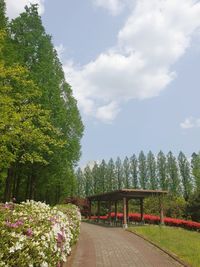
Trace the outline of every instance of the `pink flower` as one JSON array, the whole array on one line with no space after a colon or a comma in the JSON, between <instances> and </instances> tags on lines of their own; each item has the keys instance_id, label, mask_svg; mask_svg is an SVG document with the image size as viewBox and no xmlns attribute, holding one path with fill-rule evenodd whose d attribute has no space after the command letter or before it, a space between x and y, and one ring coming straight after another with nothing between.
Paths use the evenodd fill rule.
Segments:
<instances>
[{"instance_id":1,"label":"pink flower","mask_svg":"<svg viewBox=\"0 0 200 267\"><path fill-rule=\"evenodd\" d=\"M33 234L33 232L31 228L28 228L26 231L26 235L29 237L31 237Z\"/></svg>"},{"instance_id":2,"label":"pink flower","mask_svg":"<svg viewBox=\"0 0 200 267\"><path fill-rule=\"evenodd\" d=\"M14 223L12 223L8 221L6 221L6 226L10 227L11 228L17 228L22 225L23 225L23 221L21 220L19 220Z\"/></svg>"}]
</instances>

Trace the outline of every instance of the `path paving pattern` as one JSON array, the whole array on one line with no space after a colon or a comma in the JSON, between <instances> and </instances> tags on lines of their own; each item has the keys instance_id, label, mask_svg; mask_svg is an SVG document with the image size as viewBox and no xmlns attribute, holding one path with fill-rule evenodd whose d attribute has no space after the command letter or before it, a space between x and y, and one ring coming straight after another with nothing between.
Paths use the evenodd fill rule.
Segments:
<instances>
[{"instance_id":1,"label":"path paving pattern","mask_svg":"<svg viewBox=\"0 0 200 267\"><path fill-rule=\"evenodd\" d=\"M82 223L81 230L81 234L78 243L77 247L74 252L72 257L66 267L181 267L182 265L177 262L169 256L157 248L145 241L139 237L120 228L108 228L100 226L84 223Z\"/></svg>"}]
</instances>

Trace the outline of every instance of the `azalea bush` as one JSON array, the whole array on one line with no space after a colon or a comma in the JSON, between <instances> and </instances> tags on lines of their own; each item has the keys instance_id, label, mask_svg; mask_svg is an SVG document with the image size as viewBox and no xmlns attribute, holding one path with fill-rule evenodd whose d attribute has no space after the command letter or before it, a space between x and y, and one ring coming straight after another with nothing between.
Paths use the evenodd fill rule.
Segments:
<instances>
[{"instance_id":1,"label":"azalea bush","mask_svg":"<svg viewBox=\"0 0 200 267\"><path fill-rule=\"evenodd\" d=\"M200 231L200 223L198 222L187 220L179 219L175 218L165 217L164 220L165 225L171 226L180 227L190 230L193 230ZM144 222L150 224L160 224L160 217L155 215L148 214L144 214ZM129 213L129 222L140 222L141 220L141 214L139 213ZM118 220L122 222L123 218L123 213L117 213L117 220ZM99 217L100 220L105 221L109 219L109 215L105 215ZM115 216L114 212L112 212L111 215L111 220L114 220ZM99 218L96 216L92 216L91 219L96 220Z\"/></svg>"},{"instance_id":2,"label":"azalea bush","mask_svg":"<svg viewBox=\"0 0 200 267\"><path fill-rule=\"evenodd\" d=\"M57 205L56 207L65 214L66 214L69 219L70 231L71 229L72 234L72 238L70 242L71 246L72 245L77 241L80 231L81 215L79 210L78 207L72 204L63 204L61 205Z\"/></svg>"},{"instance_id":3,"label":"azalea bush","mask_svg":"<svg viewBox=\"0 0 200 267\"><path fill-rule=\"evenodd\" d=\"M73 227L78 229L80 225L80 214L76 208L71 206L68 214L62 212L56 207L52 208L44 203L40 202L36 202L31 200L18 204L8 203L0 205L0 267L6 266L7 267L13 267L17 266L24 267L60 267L70 253L71 249L72 240L74 240L74 234ZM69 216L73 213L72 217ZM70 211L74 209L74 212ZM72 223L74 219L74 224Z\"/></svg>"}]
</instances>

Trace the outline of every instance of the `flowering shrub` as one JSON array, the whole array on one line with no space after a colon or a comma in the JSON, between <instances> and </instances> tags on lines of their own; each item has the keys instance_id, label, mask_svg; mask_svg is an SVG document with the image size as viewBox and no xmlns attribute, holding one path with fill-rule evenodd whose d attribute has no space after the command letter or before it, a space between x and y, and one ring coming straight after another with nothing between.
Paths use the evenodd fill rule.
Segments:
<instances>
[{"instance_id":1,"label":"flowering shrub","mask_svg":"<svg viewBox=\"0 0 200 267\"><path fill-rule=\"evenodd\" d=\"M182 220L184 219L178 219L167 217L165 217L164 220L165 225L171 226L180 227L190 230L193 230L200 231L200 223L192 221ZM160 217L158 216L148 214L144 214L144 221L145 223L154 224L159 224L160 222ZM132 222L139 222L141 221L141 217L140 213L129 213L129 221ZM123 213L117 213L117 219L122 221L123 219ZM102 221L108 220L109 216L110 215L106 215L104 216L100 216L100 220L104 220ZM111 214L111 219L113 220L115 217L115 215L113 211ZM92 216L91 219L96 220L99 218L96 216Z\"/></svg>"},{"instance_id":2,"label":"flowering shrub","mask_svg":"<svg viewBox=\"0 0 200 267\"><path fill-rule=\"evenodd\" d=\"M56 207L52 208L44 203L32 201L28 201L20 204L7 203L0 205L0 267L12 267L16 266L25 267L60 267L62 262L65 262L71 250L71 242L74 238L73 225L72 221L74 220L79 222L80 216L75 207L72 219L69 214L67 215L57 209ZM74 208L70 207L71 211Z\"/></svg>"},{"instance_id":3,"label":"flowering shrub","mask_svg":"<svg viewBox=\"0 0 200 267\"><path fill-rule=\"evenodd\" d=\"M56 207L66 215L69 219L70 231L71 229L72 234L72 238L70 242L71 247L77 241L80 231L81 215L79 210L78 207L72 204L63 205L65 204L61 205L57 205Z\"/></svg>"}]
</instances>

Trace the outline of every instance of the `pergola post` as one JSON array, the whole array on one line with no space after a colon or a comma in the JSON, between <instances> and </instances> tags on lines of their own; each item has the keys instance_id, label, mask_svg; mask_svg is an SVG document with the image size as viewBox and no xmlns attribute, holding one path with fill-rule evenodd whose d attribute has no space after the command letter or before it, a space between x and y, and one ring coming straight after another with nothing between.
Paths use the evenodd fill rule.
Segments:
<instances>
[{"instance_id":1,"label":"pergola post","mask_svg":"<svg viewBox=\"0 0 200 267\"><path fill-rule=\"evenodd\" d=\"M129 223L129 199L126 199L126 211L127 223Z\"/></svg>"},{"instance_id":2,"label":"pergola post","mask_svg":"<svg viewBox=\"0 0 200 267\"><path fill-rule=\"evenodd\" d=\"M98 199L97 206L97 218L98 216L97 220L99 223L100 219L100 201Z\"/></svg>"},{"instance_id":3,"label":"pergola post","mask_svg":"<svg viewBox=\"0 0 200 267\"><path fill-rule=\"evenodd\" d=\"M125 228L129 227L127 225L127 204L126 197L124 197L123 200L123 228L127 229Z\"/></svg>"},{"instance_id":4,"label":"pergola post","mask_svg":"<svg viewBox=\"0 0 200 267\"><path fill-rule=\"evenodd\" d=\"M92 202L93 201L89 200L89 221L91 218L91 210Z\"/></svg>"},{"instance_id":5,"label":"pergola post","mask_svg":"<svg viewBox=\"0 0 200 267\"><path fill-rule=\"evenodd\" d=\"M163 225L164 225L164 216L163 205L163 201L162 196L159 197L159 201L160 215L160 224Z\"/></svg>"},{"instance_id":6,"label":"pergola post","mask_svg":"<svg viewBox=\"0 0 200 267\"><path fill-rule=\"evenodd\" d=\"M140 201L140 208L141 218L141 222L144 222L144 211L143 202L143 198L141 198Z\"/></svg>"},{"instance_id":7,"label":"pergola post","mask_svg":"<svg viewBox=\"0 0 200 267\"><path fill-rule=\"evenodd\" d=\"M115 224L117 224L117 201L115 201Z\"/></svg>"},{"instance_id":8,"label":"pergola post","mask_svg":"<svg viewBox=\"0 0 200 267\"><path fill-rule=\"evenodd\" d=\"M112 203L113 202L109 201L109 223L111 226L111 215Z\"/></svg>"}]
</instances>

